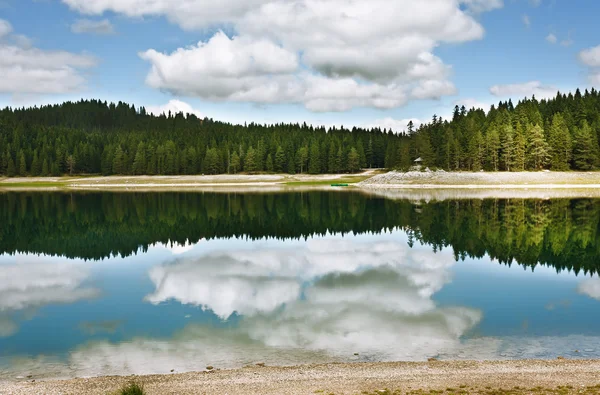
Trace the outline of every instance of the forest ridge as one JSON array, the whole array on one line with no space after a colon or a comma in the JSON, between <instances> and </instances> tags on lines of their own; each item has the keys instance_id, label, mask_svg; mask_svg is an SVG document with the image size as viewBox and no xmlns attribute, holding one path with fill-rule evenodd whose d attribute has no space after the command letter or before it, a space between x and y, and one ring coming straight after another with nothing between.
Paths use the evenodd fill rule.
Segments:
<instances>
[{"instance_id":1,"label":"forest ridge","mask_svg":"<svg viewBox=\"0 0 600 395\"><path fill-rule=\"evenodd\" d=\"M338 173L355 172L362 168L408 169L416 158L421 157L425 166L453 171L591 170L600 167L600 94L594 89L582 93L579 89L573 94L559 94L549 100L525 99L514 105L511 100L499 103L488 111L455 107L451 121L433 115L432 121L417 128L410 122L406 131L394 134L391 130L334 127L329 129L302 124L236 125L180 113L155 116L140 108L121 102L117 104L91 100L28 108L6 108L0 111L0 174L8 176L58 176L67 174L146 175L203 174L274 172L279 173Z\"/></svg>"}]
</instances>

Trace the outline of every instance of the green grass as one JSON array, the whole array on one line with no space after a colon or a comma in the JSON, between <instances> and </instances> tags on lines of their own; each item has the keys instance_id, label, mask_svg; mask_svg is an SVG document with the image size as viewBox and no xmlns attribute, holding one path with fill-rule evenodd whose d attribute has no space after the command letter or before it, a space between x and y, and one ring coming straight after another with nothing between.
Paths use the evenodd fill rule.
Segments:
<instances>
[{"instance_id":1,"label":"green grass","mask_svg":"<svg viewBox=\"0 0 600 395\"><path fill-rule=\"evenodd\" d=\"M146 393L143 387L143 385L136 382L131 382L121 388L117 394L120 395L146 395Z\"/></svg>"}]
</instances>

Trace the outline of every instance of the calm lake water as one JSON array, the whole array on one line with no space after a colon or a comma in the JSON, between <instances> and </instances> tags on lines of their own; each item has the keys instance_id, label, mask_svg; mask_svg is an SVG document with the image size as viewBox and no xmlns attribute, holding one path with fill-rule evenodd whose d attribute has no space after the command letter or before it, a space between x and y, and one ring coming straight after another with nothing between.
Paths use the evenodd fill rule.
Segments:
<instances>
[{"instance_id":1,"label":"calm lake water","mask_svg":"<svg viewBox=\"0 0 600 395\"><path fill-rule=\"evenodd\" d=\"M600 358L600 234L600 200L468 200L420 203L379 198L351 192L313 192L277 194L157 193L0 193L0 378L9 379L30 374L40 377L73 377L119 374L169 373L203 369L208 365L227 369L252 363L289 364L335 361L371 361L445 359L583 358Z\"/></svg>"}]
</instances>

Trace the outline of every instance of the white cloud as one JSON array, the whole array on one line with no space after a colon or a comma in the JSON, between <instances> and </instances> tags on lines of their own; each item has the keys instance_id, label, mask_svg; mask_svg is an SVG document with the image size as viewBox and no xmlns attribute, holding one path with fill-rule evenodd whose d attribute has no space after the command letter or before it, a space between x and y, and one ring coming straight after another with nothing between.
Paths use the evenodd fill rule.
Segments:
<instances>
[{"instance_id":1,"label":"white cloud","mask_svg":"<svg viewBox=\"0 0 600 395\"><path fill-rule=\"evenodd\" d=\"M522 15L522 21L525 26L530 27L531 23L530 17L526 14Z\"/></svg>"},{"instance_id":2,"label":"white cloud","mask_svg":"<svg viewBox=\"0 0 600 395\"><path fill-rule=\"evenodd\" d=\"M465 4L468 9L475 13L478 13L490 11L504 7L503 0L461 0L461 3Z\"/></svg>"},{"instance_id":3,"label":"white cloud","mask_svg":"<svg viewBox=\"0 0 600 395\"><path fill-rule=\"evenodd\" d=\"M167 104L159 106L149 106L145 107L147 112L153 114L157 116L164 114L168 114L169 110L173 115L181 112L185 115L189 114L193 114L199 118L203 119L206 116L200 112L187 103L179 100L173 99L168 102ZM181 245L180 249L185 247Z\"/></svg>"},{"instance_id":4,"label":"white cloud","mask_svg":"<svg viewBox=\"0 0 600 395\"><path fill-rule=\"evenodd\" d=\"M68 263L48 263L29 262L11 265L0 265L0 312L21 310L40 307L47 304L66 303L71 303L81 299L91 298L98 295L98 290L91 288L84 288L80 285L88 278L89 272L79 265Z\"/></svg>"},{"instance_id":5,"label":"white cloud","mask_svg":"<svg viewBox=\"0 0 600 395\"><path fill-rule=\"evenodd\" d=\"M91 34L106 35L110 35L116 33L112 24L108 19L98 20L83 19L79 19L71 25L71 30L73 33L82 34L87 33Z\"/></svg>"},{"instance_id":6,"label":"white cloud","mask_svg":"<svg viewBox=\"0 0 600 395\"><path fill-rule=\"evenodd\" d=\"M579 53L579 58L581 62L590 67L600 67L600 45L595 47L594 47L583 50Z\"/></svg>"},{"instance_id":7,"label":"white cloud","mask_svg":"<svg viewBox=\"0 0 600 395\"><path fill-rule=\"evenodd\" d=\"M416 118L408 119L402 119L398 120L390 117L385 118L376 120L374 122L364 125L365 128L377 128L391 130L397 133L409 130L408 129L408 123L412 120L414 127L415 131L424 122Z\"/></svg>"},{"instance_id":8,"label":"white cloud","mask_svg":"<svg viewBox=\"0 0 600 395\"><path fill-rule=\"evenodd\" d=\"M30 313L36 309L46 305L72 303L79 300L93 298L99 294L99 290L89 287L83 287L82 283L89 277L89 271L78 265L64 262L54 263L44 262L26 261L21 263L0 265L0 337L10 336L18 331L18 325L11 317L12 313L19 311L26 311Z\"/></svg>"},{"instance_id":9,"label":"white cloud","mask_svg":"<svg viewBox=\"0 0 600 395\"><path fill-rule=\"evenodd\" d=\"M597 278L592 278L586 279L580 282L577 288L578 292L582 294L586 295L594 299L600 300L600 279L596 277Z\"/></svg>"},{"instance_id":10,"label":"white cloud","mask_svg":"<svg viewBox=\"0 0 600 395\"><path fill-rule=\"evenodd\" d=\"M83 54L76 54L65 51L42 50L31 46L31 42L27 37L19 35L9 35L10 41L4 40L0 41L0 76L0 93L19 94L30 94L65 93L78 91L82 89L85 84L85 79L81 72L96 65L96 60L91 56ZM7 36L11 29L7 30L5 21L0 20L0 25Z\"/></svg>"},{"instance_id":11,"label":"white cloud","mask_svg":"<svg viewBox=\"0 0 600 395\"><path fill-rule=\"evenodd\" d=\"M12 32L12 28L11 24L7 21L0 19L0 39L4 38L5 37Z\"/></svg>"},{"instance_id":12,"label":"white cloud","mask_svg":"<svg viewBox=\"0 0 600 395\"><path fill-rule=\"evenodd\" d=\"M530 82L519 84L495 85L490 88L490 93L495 96L502 97L530 97L534 94L538 99L545 98L550 98L555 96L558 91L557 87L543 85L540 81L530 81Z\"/></svg>"},{"instance_id":13,"label":"white cloud","mask_svg":"<svg viewBox=\"0 0 600 395\"><path fill-rule=\"evenodd\" d=\"M453 95L457 93L457 89L452 82L444 80L424 80L419 83L411 92L412 96L419 99L439 99L444 96Z\"/></svg>"},{"instance_id":14,"label":"white cloud","mask_svg":"<svg viewBox=\"0 0 600 395\"><path fill-rule=\"evenodd\" d=\"M209 26L231 25L237 36L230 38L219 32L207 41L169 54L150 49L140 55L152 65L146 81L149 86L184 96L195 96L217 101L222 100L261 103L299 103L313 111L344 111L354 107L391 108L401 106L411 99L434 99L455 93L456 89L449 80L450 68L432 52L442 43L457 43L481 39L484 31L474 14L502 7L502 0L428 0L367 1L345 0L300 0L296 1L274 0L251 0L216 2L205 0L192 0L176 3L166 0L63 0L70 8L86 14L97 15L110 11L130 16L164 16L186 29L203 29ZM315 82L329 86L337 93L335 97L314 95L316 91L324 91Z\"/></svg>"},{"instance_id":15,"label":"white cloud","mask_svg":"<svg viewBox=\"0 0 600 395\"><path fill-rule=\"evenodd\" d=\"M556 35L555 35L551 33L546 36L546 41L552 44L556 44L557 43L557 39Z\"/></svg>"},{"instance_id":16,"label":"white cloud","mask_svg":"<svg viewBox=\"0 0 600 395\"><path fill-rule=\"evenodd\" d=\"M594 47L583 50L579 53L579 58L581 62L589 68L589 74L588 78L591 84L600 86L600 45L595 47Z\"/></svg>"}]
</instances>

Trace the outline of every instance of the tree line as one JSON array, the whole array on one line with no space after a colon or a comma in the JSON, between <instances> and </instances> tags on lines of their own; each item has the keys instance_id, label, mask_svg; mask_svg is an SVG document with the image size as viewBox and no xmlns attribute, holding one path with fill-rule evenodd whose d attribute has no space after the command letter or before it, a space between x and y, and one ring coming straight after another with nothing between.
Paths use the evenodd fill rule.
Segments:
<instances>
[{"instance_id":1,"label":"tree line","mask_svg":"<svg viewBox=\"0 0 600 395\"><path fill-rule=\"evenodd\" d=\"M523 99L515 105L509 100L493 106L487 111L456 106L452 118L448 120L435 116L430 122L416 127L411 121L405 131L396 134L390 130L334 127L328 129L304 124L236 125L180 113L155 116L140 108L121 102L117 104L91 100L28 108L6 108L0 111L0 174L8 176L58 176L67 174L146 175L203 174L274 172L279 173L338 173L355 172L362 168L408 169L419 156L425 166L453 171L515 171L549 169L554 170L591 170L600 167L600 93L594 89L568 94L559 93L551 100Z\"/></svg>"},{"instance_id":2,"label":"tree line","mask_svg":"<svg viewBox=\"0 0 600 395\"><path fill-rule=\"evenodd\" d=\"M249 194L209 193L60 193L0 193L0 254L22 252L98 260L111 256L128 256L144 250L156 243L195 243L202 239L245 238L255 240L266 238L297 239L334 234L348 234L381 233L396 229L407 233L409 246L425 244L435 251L451 248L457 261L488 256L503 264L517 264L532 270L541 264L561 270L596 274L600 271L600 201L591 199L557 199L553 200L517 199L458 200L417 204L403 200L388 200L356 192L332 193L328 192Z\"/></svg>"}]
</instances>

